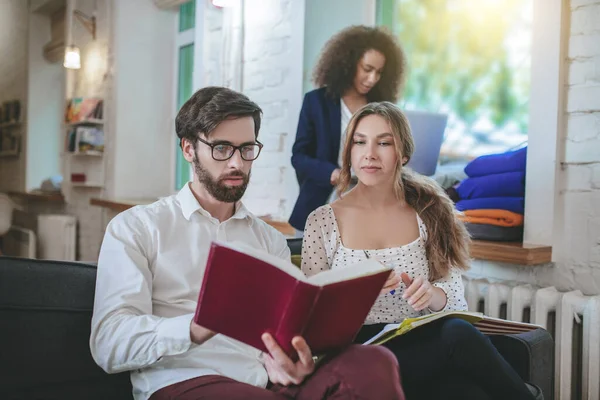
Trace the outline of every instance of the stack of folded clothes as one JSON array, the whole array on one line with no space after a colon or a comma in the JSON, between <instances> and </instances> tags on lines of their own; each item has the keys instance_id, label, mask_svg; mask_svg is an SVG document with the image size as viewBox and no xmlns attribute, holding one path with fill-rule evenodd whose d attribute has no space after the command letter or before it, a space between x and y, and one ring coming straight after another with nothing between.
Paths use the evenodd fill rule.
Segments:
<instances>
[{"instance_id":1,"label":"stack of folded clothes","mask_svg":"<svg viewBox=\"0 0 600 400\"><path fill-rule=\"evenodd\" d=\"M501 241L520 241L523 237L523 225L526 157L527 147L521 149L500 154L481 156L469 163L465 168L465 172L468 177L458 184L456 188L456 208L464 213L461 217L473 239Z\"/></svg>"}]
</instances>

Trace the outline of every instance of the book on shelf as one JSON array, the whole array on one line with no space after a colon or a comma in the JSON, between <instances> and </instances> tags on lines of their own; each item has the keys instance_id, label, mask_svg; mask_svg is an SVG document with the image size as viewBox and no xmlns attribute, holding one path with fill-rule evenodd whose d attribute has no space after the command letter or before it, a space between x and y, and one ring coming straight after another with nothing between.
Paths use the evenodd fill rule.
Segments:
<instances>
[{"instance_id":1,"label":"book on shelf","mask_svg":"<svg viewBox=\"0 0 600 400\"><path fill-rule=\"evenodd\" d=\"M516 334L535 330L543 327L536 324L506 320L487 316L480 312L460 311L446 311L444 312L437 312L414 318L407 318L400 323L396 324L387 324L380 332L364 343L377 345L382 344L394 338L405 334L413 330L443 318L450 317L462 319L472 324L484 334L488 335L503 334Z\"/></svg>"},{"instance_id":2,"label":"book on shelf","mask_svg":"<svg viewBox=\"0 0 600 400\"><path fill-rule=\"evenodd\" d=\"M213 242L209 252L194 319L198 325L240 341L263 351L267 351L261 339L262 333L269 332L291 359L297 359L297 354L291 343L292 337L301 336L306 340L314 355L319 355L331 350L351 344L390 274L391 269L373 260L366 260L351 267L326 271L307 277L291 262L244 245Z\"/></svg>"},{"instance_id":3,"label":"book on shelf","mask_svg":"<svg viewBox=\"0 0 600 400\"><path fill-rule=\"evenodd\" d=\"M68 99L65 111L65 123L72 123L89 120L101 120L103 117L103 100L100 98L87 98L77 97L77 98Z\"/></svg>"},{"instance_id":4,"label":"book on shelf","mask_svg":"<svg viewBox=\"0 0 600 400\"><path fill-rule=\"evenodd\" d=\"M85 153L96 154L104 152L104 133L103 128L92 126L78 126L70 129L67 136L66 151L74 153Z\"/></svg>"}]
</instances>

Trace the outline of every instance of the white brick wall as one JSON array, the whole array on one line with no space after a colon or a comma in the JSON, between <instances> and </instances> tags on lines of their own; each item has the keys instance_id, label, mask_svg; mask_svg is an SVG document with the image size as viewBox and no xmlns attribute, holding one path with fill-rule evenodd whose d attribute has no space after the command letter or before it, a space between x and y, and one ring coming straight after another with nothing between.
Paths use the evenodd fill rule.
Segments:
<instances>
[{"instance_id":1,"label":"white brick wall","mask_svg":"<svg viewBox=\"0 0 600 400\"><path fill-rule=\"evenodd\" d=\"M584 7L588 5L598 4L597 3L599 2L596 0L571 0L571 8L572 10L576 10L580 8L580 7Z\"/></svg>"},{"instance_id":2,"label":"white brick wall","mask_svg":"<svg viewBox=\"0 0 600 400\"><path fill-rule=\"evenodd\" d=\"M204 44L203 49L203 70L202 78L203 86L221 85L221 67L220 63L221 57L222 30L223 18L223 11L211 5L210 1L197 2L197 6L203 3L205 10L204 9L205 23L203 29Z\"/></svg>"},{"instance_id":3,"label":"white brick wall","mask_svg":"<svg viewBox=\"0 0 600 400\"><path fill-rule=\"evenodd\" d=\"M284 184L284 180L289 180L293 170L291 166L291 147L295 134L296 123L299 110L294 104L302 98L301 87L294 88L294 79L302 79L294 73L294 62L301 68L302 62L302 48L293 47L298 35L303 36L303 30L294 25L294 9L300 2L296 0L268 0L261 3L261 7L246 7L245 21L246 25L244 77L244 86L243 91L263 108L264 118L259 140L265 145L263 153L255 163L252 183L244 200L252 211L260 215L270 215L278 219L286 219L295 200L295 193L289 193L289 185Z\"/></svg>"},{"instance_id":4,"label":"white brick wall","mask_svg":"<svg viewBox=\"0 0 600 400\"><path fill-rule=\"evenodd\" d=\"M599 185L600 159L600 1L572 1L571 38L569 52L570 68L567 112L568 116L568 123L562 172L560 176L565 203L564 212L565 231L558 246L562 246L559 254L565 254L564 260L559 260L566 264L577 265L581 270L589 269L595 273L596 280L592 280L596 288L600 287L600 224L600 189ZM588 285L587 281L581 280L579 282Z\"/></svg>"},{"instance_id":5,"label":"white brick wall","mask_svg":"<svg viewBox=\"0 0 600 400\"><path fill-rule=\"evenodd\" d=\"M571 35L576 35L593 33L595 31L600 31L600 27L598 26L598 22L600 19L600 5L595 1L588 1L587 4L581 5L576 7L572 4L571 25ZM579 2L574 1L571 3L577 3Z\"/></svg>"},{"instance_id":6,"label":"white brick wall","mask_svg":"<svg viewBox=\"0 0 600 400\"><path fill-rule=\"evenodd\" d=\"M303 14L304 0L265 0L260 2L246 2L244 17L245 26L243 76L243 92L260 105L263 110L263 119L259 139L265 145L261 154L254 165L250 184L243 201L251 211L258 215L270 215L278 219L286 219L291 211L297 195L294 171L291 165L291 147L293 142L302 97L301 84L303 30L304 21L296 19ZM220 67L223 31L223 12L214 8L209 2L205 2L205 16L206 20L204 50L204 85L222 85L222 71Z\"/></svg>"},{"instance_id":7,"label":"white brick wall","mask_svg":"<svg viewBox=\"0 0 600 400\"><path fill-rule=\"evenodd\" d=\"M555 237L553 249L557 262L553 265L531 268L479 261L473 263L472 275L497 279L524 282L545 286L554 286L563 290L579 289L585 294L600 294L600 0L571 0L571 26L567 64L569 69L568 74L566 111L567 125L565 135L562 139L564 143L564 153L559 158L562 166L558 179L559 196L555 217Z\"/></svg>"},{"instance_id":8,"label":"white brick wall","mask_svg":"<svg viewBox=\"0 0 600 400\"><path fill-rule=\"evenodd\" d=\"M600 83L600 57L592 58L585 57L585 58L574 59L570 65L569 76L569 82L574 85L589 83Z\"/></svg>"},{"instance_id":9,"label":"white brick wall","mask_svg":"<svg viewBox=\"0 0 600 400\"><path fill-rule=\"evenodd\" d=\"M0 107L4 101L13 100L20 100L22 118L25 122L27 99L27 67L28 9L27 2L22 0L2 0L0 4ZM22 148L19 157L0 158L0 192L12 190L21 191L25 189L25 167L26 125L24 122L19 129L23 135L21 144Z\"/></svg>"}]
</instances>

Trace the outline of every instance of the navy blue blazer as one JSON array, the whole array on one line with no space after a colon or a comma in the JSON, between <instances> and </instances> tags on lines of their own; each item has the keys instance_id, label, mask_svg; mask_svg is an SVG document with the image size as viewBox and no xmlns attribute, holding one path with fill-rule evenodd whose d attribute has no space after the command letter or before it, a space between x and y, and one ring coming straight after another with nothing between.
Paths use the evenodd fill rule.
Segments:
<instances>
[{"instance_id":1,"label":"navy blue blazer","mask_svg":"<svg viewBox=\"0 0 600 400\"><path fill-rule=\"evenodd\" d=\"M340 98L332 98L326 94L326 88L323 87L309 92L305 94L297 129L296 138L292 150L291 162L295 170L299 186L299 194L288 223L298 230L304 230L307 217L313 211L326 203L334 188L329 181L332 173L338 166L338 157L340 149L341 127L341 113Z\"/></svg>"}]
</instances>

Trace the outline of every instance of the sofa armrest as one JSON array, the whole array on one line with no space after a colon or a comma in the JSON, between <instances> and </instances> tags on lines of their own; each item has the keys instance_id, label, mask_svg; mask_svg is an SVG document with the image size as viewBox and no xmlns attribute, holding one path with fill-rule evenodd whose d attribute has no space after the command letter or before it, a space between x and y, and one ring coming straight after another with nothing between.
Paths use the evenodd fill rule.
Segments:
<instances>
[{"instance_id":1,"label":"sofa armrest","mask_svg":"<svg viewBox=\"0 0 600 400\"><path fill-rule=\"evenodd\" d=\"M538 329L526 333L507 335L491 335L490 340L505 359L526 382L532 383L541 388L545 400L554 400L554 342L552 337L549 332L543 329Z\"/></svg>"}]
</instances>

